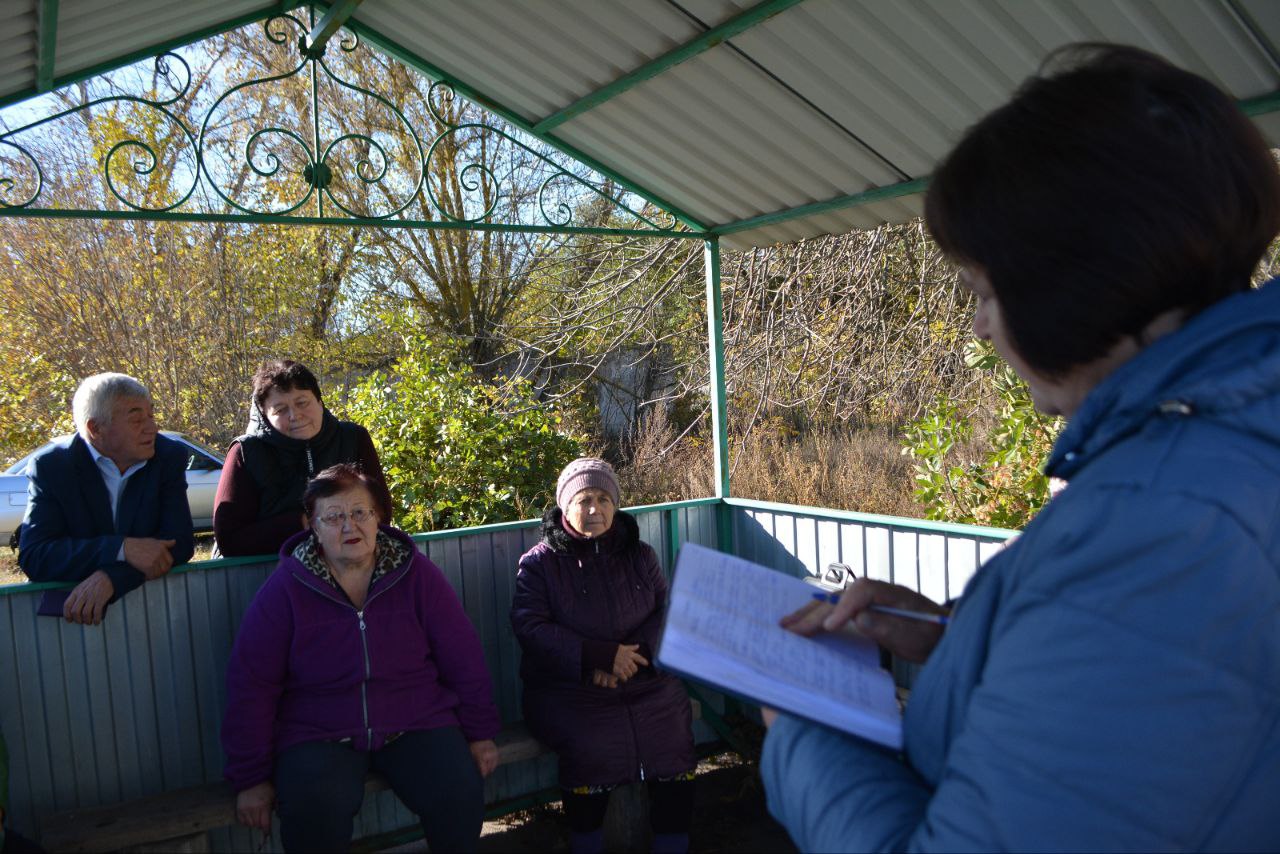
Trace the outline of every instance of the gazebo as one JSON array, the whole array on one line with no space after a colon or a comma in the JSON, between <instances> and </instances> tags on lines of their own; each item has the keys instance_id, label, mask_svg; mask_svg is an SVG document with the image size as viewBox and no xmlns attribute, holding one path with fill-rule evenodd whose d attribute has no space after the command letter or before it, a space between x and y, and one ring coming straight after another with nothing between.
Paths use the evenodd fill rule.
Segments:
<instances>
[{"instance_id":1,"label":"gazebo","mask_svg":"<svg viewBox=\"0 0 1280 854\"><path fill-rule=\"evenodd\" d=\"M716 486L712 497L633 509L669 572L684 541L710 545L796 575L817 575L828 562L842 560L861 573L914 586L937 600L952 597L1012 532L732 498L728 467L719 254L918 217L932 167L967 126L1001 103L1055 47L1082 40L1128 43L1154 51L1220 85L1280 145L1280 6L1268 0L901 0L353 0L308 4L286 0L6 0L1 8L0 107L24 106L24 126L0 133L0 216L139 219L602 234L700 241L704 248ZM562 181L614 203L627 227L584 226L549 194L512 221L436 203L420 173L398 209L362 210L341 193L343 134L315 125L291 132L304 193L295 204L264 208L247 205L217 188L218 166L206 151L204 127L186 129L192 193L145 204L117 191L112 174L142 181L157 154L138 140L121 139L105 158L104 176L116 201L93 210L50 205L38 160L22 143L22 133L48 121L26 103L41 94L141 61L180 81L181 51L211 35L265 21L264 38L295 45L296 70L378 97L376 81L342 81L326 61L359 43L396 59L508 122L547 175L544 189ZM0 635L11 640L0 654L0 721L12 752L11 824L32 836L68 845L57 829L77 813L208 787L221 777L218 728L225 702L223 671L240 616L274 561L261 557L191 563L115 605L101 628L85 628L35 618L35 604L47 584L0 588ZM447 572L481 634L505 723L519 721L518 650L506 619L516 558L536 540L535 522L518 522L420 535L416 541ZM514 755L489 781L487 795L496 812L525 805L554 784L554 757ZM198 834L216 850L255 848L247 830L160 815L156 840ZM376 836L413 825L412 816L386 791L366 798L356 835ZM724 698L702 691L702 737L715 738ZM375 179L378 159L366 154L350 183ZM162 113L171 101L151 94L126 99ZM436 140L412 135L420 158L429 160ZM259 160L253 171L267 178L281 163Z\"/></svg>"}]
</instances>

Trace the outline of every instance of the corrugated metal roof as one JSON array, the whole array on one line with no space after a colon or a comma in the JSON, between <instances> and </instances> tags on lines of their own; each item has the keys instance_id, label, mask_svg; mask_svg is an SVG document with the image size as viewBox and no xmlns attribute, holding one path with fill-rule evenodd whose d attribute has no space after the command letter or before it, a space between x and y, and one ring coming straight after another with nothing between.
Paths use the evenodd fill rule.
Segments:
<instances>
[{"instance_id":1,"label":"corrugated metal roof","mask_svg":"<svg viewBox=\"0 0 1280 854\"><path fill-rule=\"evenodd\" d=\"M542 138L580 154L710 229L722 229L725 247L740 248L847 230L918 215L921 200L910 194L858 203L857 194L925 177L968 125L1004 100L1058 45L1085 40L1123 42L1151 49L1208 78L1242 101L1275 94L1280 88L1280 3L1264 0L808 0L769 7L782 10L541 133ZM443 74L520 124L532 126L757 6L748 0L363 0L351 21L375 41L392 42L420 66ZM264 0L60 0L53 79L58 83L149 48L218 29L282 7ZM0 0L0 102L35 93L39 72L44 0ZM1280 143L1280 118L1272 112L1256 118L1273 143ZM790 219L751 221L816 204L820 208Z\"/></svg>"}]
</instances>

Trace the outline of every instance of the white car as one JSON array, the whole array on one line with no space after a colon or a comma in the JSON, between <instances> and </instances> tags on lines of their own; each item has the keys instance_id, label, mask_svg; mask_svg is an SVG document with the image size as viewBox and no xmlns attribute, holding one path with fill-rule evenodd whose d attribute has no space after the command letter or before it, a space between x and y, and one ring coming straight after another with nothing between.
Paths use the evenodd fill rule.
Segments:
<instances>
[{"instance_id":1,"label":"white car","mask_svg":"<svg viewBox=\"0 0 1280 854\"><path fill-rule=\"evenodd\" d=\"M167 437L182 444L188 453L186 470L187 492L195 530L211 529L215 495L223 463L223 456L201 445L186 435L169 431L160 431ZM7 543L12 533L24 518L27 502L27 467L31 459L54 443L67 439L70 435L57 437L11 465L0 477L0 545Z\"/></svg>"}]
</instances>

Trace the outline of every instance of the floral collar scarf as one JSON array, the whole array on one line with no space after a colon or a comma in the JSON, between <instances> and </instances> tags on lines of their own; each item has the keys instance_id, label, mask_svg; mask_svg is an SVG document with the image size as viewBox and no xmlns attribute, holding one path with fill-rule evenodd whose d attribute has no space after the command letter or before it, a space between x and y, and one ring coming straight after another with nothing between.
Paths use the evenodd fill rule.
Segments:
<instances>
[{"instance_id":1,"label":"floral collar scarf","mask_svg":"<svg viewBox=\"0 0 1280 854\"><path fill-rule=\"evenodd\" d=\"M370 581L371 585L376 580L402 565L411 557L411 547L383 531L379 530L376 536L374 569ZM341 589L324 560L320 548L318 540L313 534L298 544L291 554L313 574L336 589Z\"/></svg>"}]
</instances>

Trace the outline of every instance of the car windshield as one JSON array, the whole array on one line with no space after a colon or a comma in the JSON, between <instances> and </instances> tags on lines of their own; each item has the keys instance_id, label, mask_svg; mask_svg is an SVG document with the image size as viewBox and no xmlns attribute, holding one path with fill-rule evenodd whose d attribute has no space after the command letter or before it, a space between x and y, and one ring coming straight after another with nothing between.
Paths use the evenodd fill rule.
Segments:
<instances>
[{"instance_id":1,"label":"car windshield","mask_svg":"<svg viewBox=\"0 0 1280 854\"><path fill-rule=\"evenodd\" d=\"M173 438L179 439L183 442L191 447L200 451L217 462L220 467L224 461L224 456L220 453L207 447L188 436L184 434L172 433L165 433Z\"/></svg>"}]
</instances>

